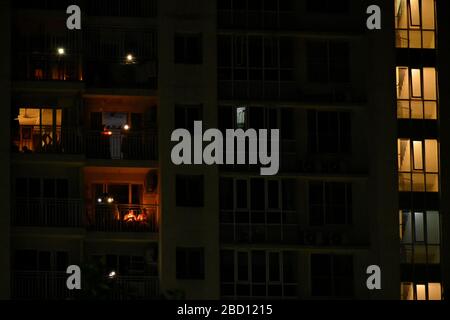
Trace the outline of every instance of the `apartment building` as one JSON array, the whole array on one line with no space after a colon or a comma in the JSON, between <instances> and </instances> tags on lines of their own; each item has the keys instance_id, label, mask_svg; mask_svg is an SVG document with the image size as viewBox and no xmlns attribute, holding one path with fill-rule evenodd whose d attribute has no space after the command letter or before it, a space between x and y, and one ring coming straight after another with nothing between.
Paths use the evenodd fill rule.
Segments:
<instances>
[{"instance_id":1,"label":"apartment building","mask_svg":"<svg viewBox=\"0 0 450 320\"><path fill-rule=\"evenodd\" d=\"M11 116L6 120L10 128L11 189L10 276L10 297L14 299L60 299L84 297L125 299L130 298L159 297L158 263L160 212L158 180L159 176L157 121L157 25L156 5L155 1L110 1L79 2L82 12L82 31L67 30L66 25L66 9L73 1L47 1L31 2L15 1L10 3L11 27ZM65 284L67 278L66 270L69 265L79 265L83 271L83 293L68 291ZM102 285L111 289L101 291Z\"/></svg>"},{"instance_id":2,"label":"apartment building","mask_svg":"<svg viewBox=\"0 0 450 320\"><path fill-rule=\"evenodd\" d=\"M448 223L446 135L447 71L448 30L438 22L447 20L446 2L431 0L214 0L130 0L56 1L3 1L1 34L6 57L0 73L4 106L2 121L7 144L2 145L3 172L0 185L4 195L0 220L2 237L0 297L20 299L160 299L374 299L441 300L449 284ZM175 166L171 159L173 129L184 128L192 132L195 121L203 121L203 128L238 129L280 129L280 171L275 177L260 176L259 165ZM79 265L83 271L83 291L67 291L65 270L70 265ZM82 10L82 30L66 29L66 6L77 3ZM382 8L382 30L366 29L366 8L374 3ZM368 290L366 269L373 264L381 267L381 290Z\"/></svg>"}]
</instances>

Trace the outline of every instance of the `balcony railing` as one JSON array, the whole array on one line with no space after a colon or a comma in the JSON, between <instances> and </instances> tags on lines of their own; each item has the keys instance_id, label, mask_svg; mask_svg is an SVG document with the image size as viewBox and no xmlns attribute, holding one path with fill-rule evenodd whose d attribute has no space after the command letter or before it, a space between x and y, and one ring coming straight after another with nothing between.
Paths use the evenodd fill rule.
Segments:
<instances>
[{"instance_id":1,"label":"balcony railing","mask_svg":"<svg viewBox=\"0 0 450 320\"><path fill-rule=\"evenodd\" d=\"M70 55L58 56L54 53L48 54L19 53L15 58L14 63L14 80L23 81L82 81L81 58L79 55L68 56Z\"/></svg>"},{"instance_id":2,"label":"balcony railing","mask_svg":"<svg viewBox=\"0 0 450 320\"><path fill-rule=\"evenodd\" d=\"M294 81L239 81L221 80L218 84L218 93L220 99L265 99L288 100L295 100L299 98L299 89Z\"/></svg>"},{"instance_id":3,"label":"balcony railing","mask_svg":"<svg viewBox=\"0 0 450 320\"><path fill-rule=\"evenodd\" d=\"M157 160L157 134L153 131L122 133L113 133L106 135L99 131L83 133L81 128L44 127L34 126L20 126L20 134L16 134L17 138L13 140L13 151L26 154L86 154L86 158L95 159L128 160Z\"/></svg>"},{"instance_id":4,"label":"balcony railing","mask_svg":"<svg viewBox=\"0 0 450 320\"><path fill-rule=\"evenodd\" d=\"M16 198L14 205L12 221L14 226L52 227L79 228L84 227L82 209L82 201L78 199L59 199L37 198Z\"/></svg>"},{"instance_id":5,"label":"balcony railing","mask_svg":"<svg viewBox=\"0 0 450 320\"><path fill-rule=\"evenodd\" d=\"M77 294L81 294L77 290L69 291L66 284L67 278L67 274L63 272L58 272L50 271L46 272L28 271L21 271L19 272L13 272L11 282L12 298L22 300L68 300L77 299ZM160 294L159 280L157 276L121 276L116 279L108 280L108 289L105 297L98 297L112 300L145 299L152 299L159 298ZM97 297L89 297L94 299Z\"/></svg>"},{"instance_id":6,"label":"balcony railing","mask_svg":"<svg viewBox=\"0 0 450 320\"><path fill-rule=\"evenodd\" d=\"M86 153L88 158L95 159L107 159L120 160L124 159L141 160L155 160L157 157L157 138L156 133L151 132L139 133L129 133L125 134L119 133L112 133L109 135L96 132L88 132L86 138Z\"/></svg>"},{"instance_id":7,"label":"balcony railing","mask_svg":"<svg viewBox=\"0 0 450 320\"><path fill-rule=\"evenodd\" d=\"M254 223L221 223L220 230L220 238L223 243L259 243L292 244L310 246L334 246L357 245L367 245L367 239L359 239L355 234L354 230L348 230L348 228L335 226L330 229L323 228L319 229L309 228L303 227L298 224Z\"/></svg>"},{"instance_id":8,"label":"balcony railing","mask_svg":"<svg viewBox=\"0 0 450 320\"><path fill-rule=\"evenodd\" d=\"M14 151L24 153L59 154L81 154L84 149L84 143L81 129L73 128L63 128L59 126L54 127L50 126L20 126L20 134L18 138L14 140L13 145Z\"/></svg>"},{"instance_id":9,"label":"balcony railing","mask_svg":"<svg viewBox=\"0 0 450 320\"><path fill-rule=\"evenodd\" d=\"M160 290L159 281L158 277L154 276L121 276L114 280L112 287L111 293L108 297L112 300L125 300L148 299L154 299L160 297Z\"/></svg>"},{"instance_id":10,"label":"balcony railing","mask_svg":"<svg viewBox=\"0 0 450 320\"><path fill-rule=\"evenodd\" d=\"M67 279L67 274L63 272L31 272L26 271L22 272L14 272L12 276L11 287L12 299L31 300L66 300L74 296L74 291L68 290L66 283Z\"/></svg>"},{"instance_id":11,"label":"balcony railing","mask_svg":"<svg viewBox=\"0 0 450 320\"><path fill-rule=\"evenodd\" d=\"M156 233L159 231L158 218L158 207L155 205L96 205L90 213L88 209L88 227L90 231L107 232L145 232Z\"/></svg>"}]
</instances>

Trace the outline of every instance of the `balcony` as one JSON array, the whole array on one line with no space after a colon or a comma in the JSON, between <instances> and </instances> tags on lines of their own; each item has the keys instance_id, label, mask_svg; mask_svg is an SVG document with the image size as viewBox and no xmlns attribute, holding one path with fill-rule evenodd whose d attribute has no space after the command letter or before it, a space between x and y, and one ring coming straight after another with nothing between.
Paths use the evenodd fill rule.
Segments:
<instances>
[{"instance_id":1,"label":"balcony","mask_svg":"<svg viewBox=\"0 0 450 320\"><path fill-rule=\"evenodd\" d=\"M144 232L159 233L158 216L157 205L115 205L97 205L91 210L88 209L88 228L90 231L103 232Z\"/></svg>"},{"instance_id":2,"label":"balcony","mask_svg":"<svg viewBox=\"0 0 450 320\"><path fill-rule=\"evenodd\" d=\"M72 300L77 298L76 294L80 292L68 290L66 284L67 274L63 272L50 272L24 271L22 272L14 272L12 276L11 290L12 294L12 299L27 300ZM105 296L99 297L93 296L87 298L99 298L111 300L148 299L156 298L160 297L159 280L157 276L121 276L104 283L108 285ZM82 283L82 287L85 287Z\"/></svg>"},{"instance_id":3,"label":"balcony","mask_svg":"<svg viewBox=\"0 0 450 320\"><path fill-rule=\"evenodd\" d=\"M353 227L345 226L335 226L320 228L304 227L298 224L292 223L221 223L220 230L220 241L224 243L250 243L261 244L265 243L276 244L284 244L308 246L334 247L355 245L356 246L365 246L369 242L364 237L358 236L356 231Z\"/></svg>"},{"instance_id":4,"label":"balcony","mask_svg":"<svg viewBox=\"0 0 450 320\"><path fill-rule=\"evenodd\" d=\"M299 100L299 89L294 81L242 81L220 80L218 85L219 99L225 100L240 99L257 99L280 100Z\"/></svg>"},{"instance_id":5,"label":"balcony","mask_svg":"<svg viewBox=\"0 0 450 320\"><path fill-rule=\"evenodd\" d=\"M110 131L105 132L88 132L86 136L86 156L90 159L132 160L156 160L157 156L157 136L155 132L127 133L128 134L116 133Z\"/></svg>"},{"instance_id":6,"label":"balcony","mask_svg":"<svg viewBox=\"0 0 450 320\"><path fill-rule=\"evenodd\" d=\"M74 82L81 81L83 77L81 69L81 57L78 55L58 55L54 53L49 54L37 53L27 53L19 52L14 60L14 73L13 80L22 81L70 81Z\"/></svg>"},{"instance_id":7,"label":"balcony","mask_svg":"<svg viewBox=\"0 0 450 320\"><path fill-rule=\"evenodd\" d=\"M112 285L112 289L108 299L115 300L127 300L156 299L160 297L160 292L159 281L158 277L154 276L119 276Z\"/></svg>"},{"instance_id":8,"label":"balcony","mask_svg":"<svg viewBox=\"0 0 450 320\"><path fill-rule=\"evenodd\" d=\"M86 73L85 81L87 88L118 89L135 89L156 90L158 82L157 79L157 62L154 60L133 64L115 63L110 63L96 60L98 61L88 62L85 67Z\"/></svg>"},{"instance_id":9,"label":"balcony","mask_svg":"<svg viewBox=\"0 0 450 320\"><path fill-rule=\"evenodd\" d=\"M154 233L158 233L159 229L158 222L158 211L156 205L98 205L92 210L87 209L87 216L83 216L83 209L82 200L74 199L17 198L14 203L12 219L12 224L17 227L35 227L58 228L84 228L87 226L88 230L99 232L137 232L142 233L147 232Z\"/></svg>"},{"instance_id":10,"label":"balcony","mask_svg":"<svg viewBox=\"0 0 450 320\"><path fill-rule=\"evenodd\" d=\"M157 136L156 132L138 132L125 134L109 132L105 134L102 132L88 132L84 134L82 128L43 127L39 126L19 126L19 133L13 133L12 151L17 153L26 154L41 154L66 155L85 154L88 159L119 160L157 160Z\"/></svg>"},{"instance_id":11,"label":"balcony","mask_svg":"<svg viewBox=\"0 0 450 320\"><path fill-rule=\"evenodd\" d=\"M19 126L19 134L16 134L13 140L13 151L20 153L29 154L33 153L38 154L79 154L83 153L84 147L83 136L80 129L76 128L63 128L59 126L55 127L51 126Z\"/></svg>"},{"instance_id":12,"label":"balcony","mask_svg":"<svg viewBox=\"0 0 450 320\"><path fill-rule=\"evenodd\" d=\"M58 199L36 198L29 199L17 198L14 203L12 220L13 226L28 227L46 227L69 228L80 228L84 226L82 210L82 201L78 199Z\"/></svg>"},{"instance_id":13,"label":"balcony","mask_svg":"<svg viewBox=\"0 0 450 320\"><path fill-rule=\"evenodd\" d=\"M21 272L14 272L12 276L11 285L11 295L12 299L29 300L67 300L73 298L74 292L67 289L66 283L67 279L67 274L63 272L32 272L25 271Z\"/></svg>"}]
</instances>

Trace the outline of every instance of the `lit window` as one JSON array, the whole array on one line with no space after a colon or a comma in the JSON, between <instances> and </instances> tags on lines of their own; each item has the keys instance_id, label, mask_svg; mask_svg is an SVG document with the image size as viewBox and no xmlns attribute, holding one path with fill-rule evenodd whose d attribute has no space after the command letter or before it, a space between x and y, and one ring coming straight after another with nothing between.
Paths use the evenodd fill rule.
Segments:
<instances>
[{"instance_id":1,"label":"lit window","mask_svg":"<svg viewBox=\"0 0 450 320\"><path fill-rule=\"evenodd\" d=\"M236 110L236 122L237 128L243 129L245 128L246 118L246 107L238 107Z\"/></svg>"},{"instance_id":2,"label":"lit window","mask_svg":"<svg viewBox=\"0 0 450 320\"><path fill-rule=\"evenodd\" d=\"M408 139L398 139L398 159L399 181L399 191L428 192L439 192L439 160L438 141L429 139L421 141L414 141L412 142Z\"/></svg>"},{"instance_id":3,"label":"lit window","mask_svg":"<svg viewBox=\"0 0 450 320\"><path fill-rule=\"evenodd\" d=\"M16 139L15 143L19 150L26 153L29 152L47 152L54 151L56 146L60 143L61 133L62 113L62 109L42 108L35 109L33 108L20 108L17 119L19 127L19 131L16 135L15 139Z\"/></svg>"},{"instance_id":4,"label":"lit window","mask_svg":"<svg viewBox=\"0 0 450 320\"><path fill-rule=\"evenodd\" d=\"M403 282L401 285L401 300L442 300L442 287L440 283L417 283L417 284L410 282Z\"/></svg>"},{"instance_id":5,"label":"lit window","mask_svg":"<svg viewBox=\"0 0 450 320\"><path fill-rule=\"evenodd\" d=\"M421 98L422 96L422 83L421 78L422 80L421 74L421 70L419 69L412 69L411 72L412 78L411 89L412 97L415 98Z\"/></svg>"},{"instance_id":6,"label":"lit window","mask_svg":"<svg viewBox=\"0 0 450 320\"><path fill-rule=\"evenodd\" d=\"M397 47L404 48L435 48L435 22L436 18L435 9L435 0L396 0L395 5L396 26L397 42Z\"/></svg>"},{"instance_id":7,"label":"lit window","mask_svg":"<svg viewBox=\"0 0 450 320\"><path fill-rule=\"evenodd\" d=\"M407 67L397 67L397 115L399 119L424 119L437 120L437 76L435 68L410 69Z\"/></svg>"},{"instance_id":8,"label":"lit window","mask_svg":"<svg viewBox=\"0 0 450 320\"><path fill-rule=\"evenodd\" d=\"M414 170L423 170L423 154L422 141L414 141L413 144L413 150Z\"/></svg>"}]
</instances>

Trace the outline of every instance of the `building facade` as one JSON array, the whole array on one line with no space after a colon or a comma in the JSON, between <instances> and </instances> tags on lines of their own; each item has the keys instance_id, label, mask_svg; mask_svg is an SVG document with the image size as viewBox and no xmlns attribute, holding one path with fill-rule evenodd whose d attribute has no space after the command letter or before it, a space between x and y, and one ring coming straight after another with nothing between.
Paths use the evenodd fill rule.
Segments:
<instances>
[{"instance_id":1,"label":"building facade","mask_svg":"<svg viewBox=\"0 0 450 320\"><path fill-rule=\"evenodd\" d=\"M448 29L438 22L448 20L447 2L436 0L313 0L191 0L134 0L56 1L3 1L2 37L5 57L0 74L3 93L3 136L8 138L1 148L4 171L0 183L4 195L0 220L2 237L0 297L15 299L161 299L373 299L442 300L449 285L448 215L446 131L447 77ZM181 127L193 133L193 121L202 121L204 129L280 129L280 170L276 176L261 176L258 165L173 165L171 132ZM66 269L71 264L82 268L83 291L68 291ZM75 3L81 7L82 30L68 30L66 8ZM366 8L376 3L381 9L381 30L366 29ZM381 268L381 290L367 289L367 267L375 265Z\"/></svg>"}]
</instances>

